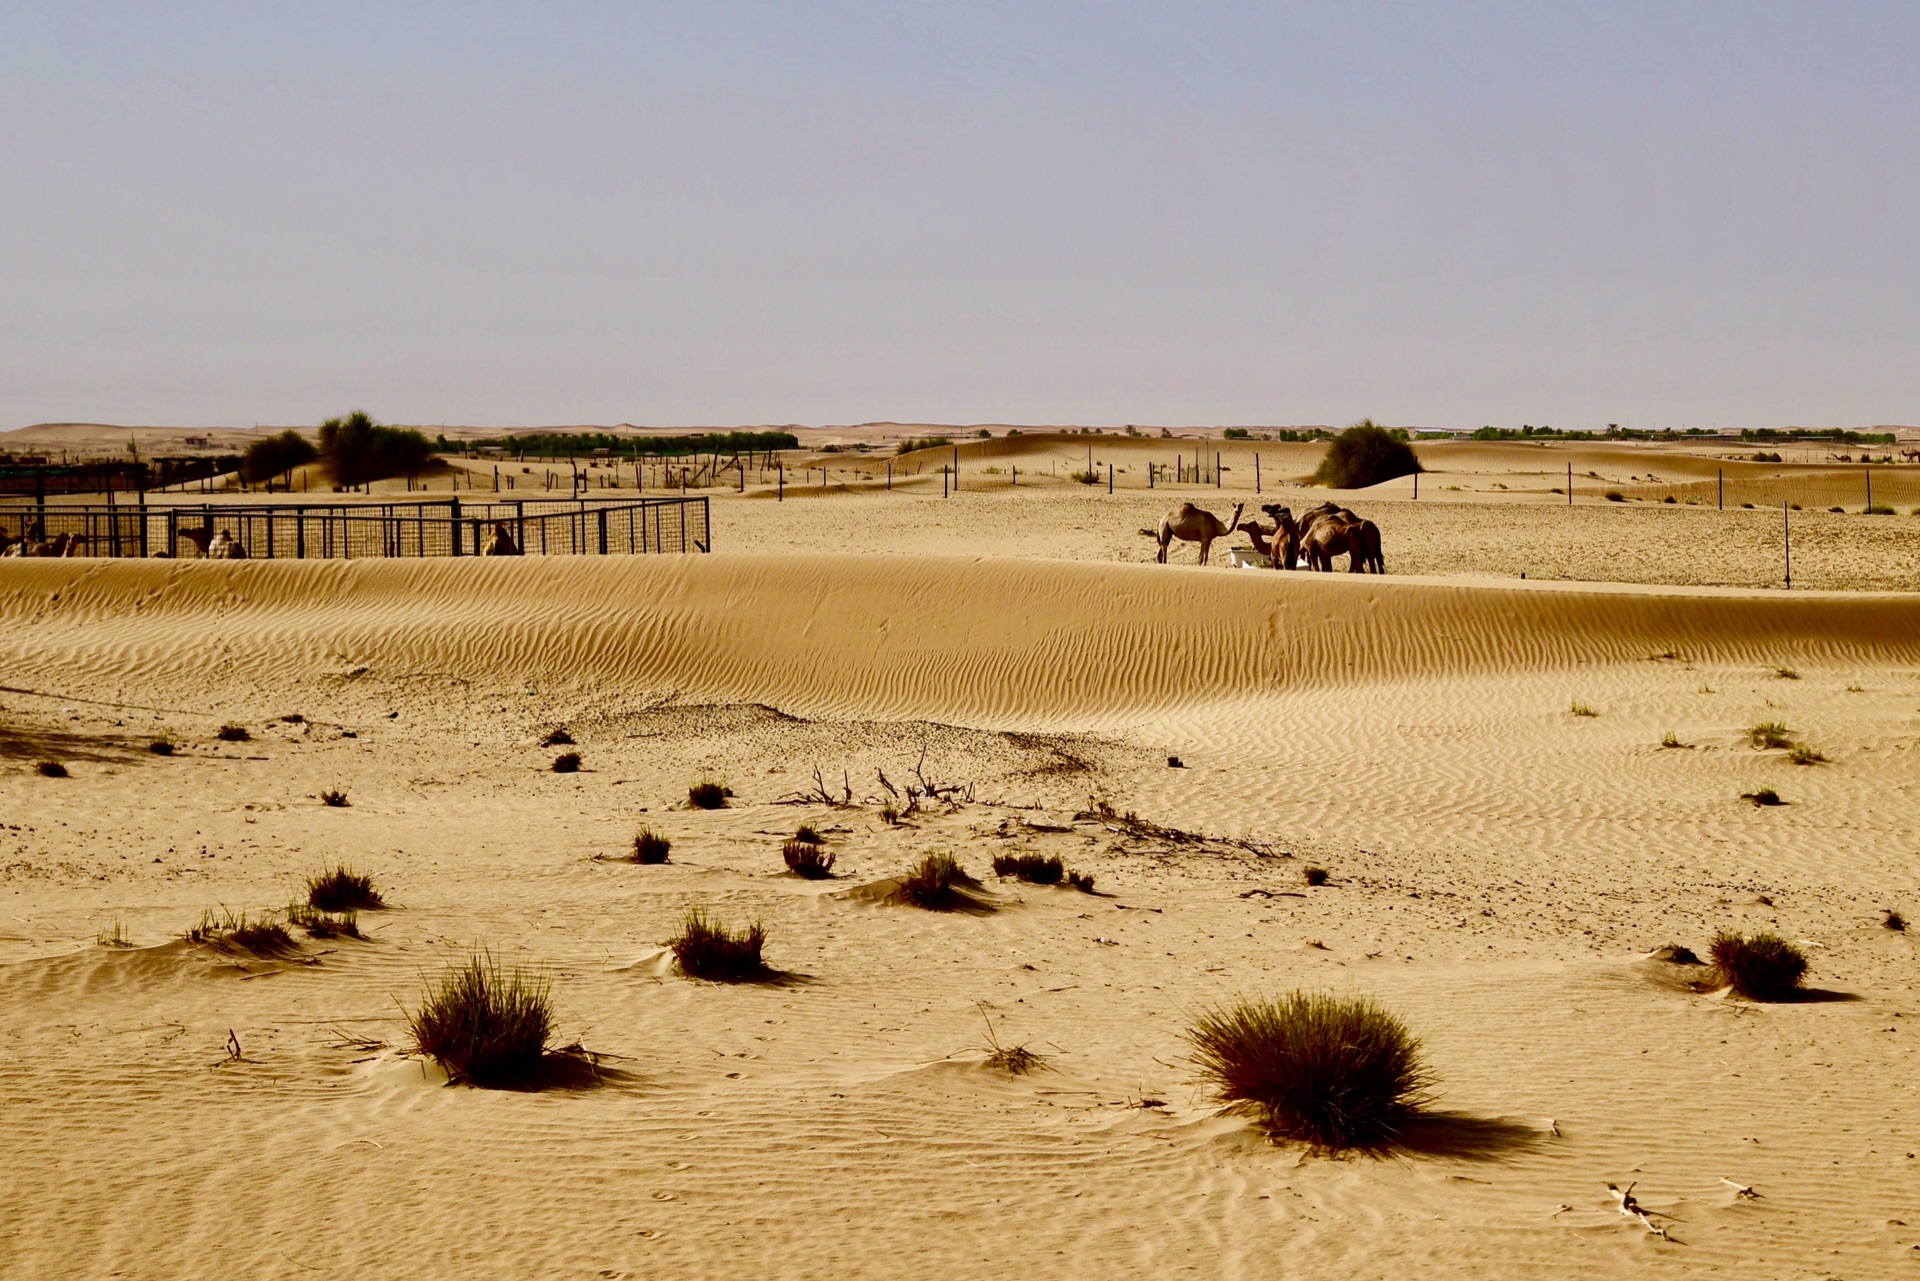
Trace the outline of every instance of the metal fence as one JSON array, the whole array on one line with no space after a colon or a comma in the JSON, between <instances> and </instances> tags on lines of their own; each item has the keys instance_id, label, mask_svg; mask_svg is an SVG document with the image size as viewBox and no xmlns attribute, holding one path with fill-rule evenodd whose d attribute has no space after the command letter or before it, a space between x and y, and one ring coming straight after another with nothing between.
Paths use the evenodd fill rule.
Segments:
<instances>
[{"instance_id":1,"label":"metal fence","mask_svg":"<svg viewBox=\"0 0 1920 1281\"><path fill-rule=\"evenodd\" d=\"M713 545L706 497L667 497L619 501L571 500L448 501L413 503L205 505L111 504L0 504L0 528L15 536L30 532L48 542L67 534L77 556L197 557L201 541L221 533L238 542L250 559L475 556L498 524L527 555L708 552Z\"/></svg>"}]
</instances>

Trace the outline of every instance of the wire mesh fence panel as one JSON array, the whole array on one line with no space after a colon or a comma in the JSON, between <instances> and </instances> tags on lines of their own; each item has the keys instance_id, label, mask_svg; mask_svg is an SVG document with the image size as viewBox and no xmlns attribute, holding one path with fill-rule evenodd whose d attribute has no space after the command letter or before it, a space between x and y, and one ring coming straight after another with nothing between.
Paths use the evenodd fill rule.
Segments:
<instances>
[{"instance_id":1,"label":"wire mesh fence panel","mask_svg":"<svg viewBox=\"0 0 1920 1281\"><path fill-rule=\"evenodd\" d=\"M587 555L705 552L712 548L707 498L668 497L627 501L555 500L381 504L155 505L0 503L0 533L65 556L190 558L209 554L257 559L338 559L450 557L486 554Z\"/></svg>"}]
</instances>

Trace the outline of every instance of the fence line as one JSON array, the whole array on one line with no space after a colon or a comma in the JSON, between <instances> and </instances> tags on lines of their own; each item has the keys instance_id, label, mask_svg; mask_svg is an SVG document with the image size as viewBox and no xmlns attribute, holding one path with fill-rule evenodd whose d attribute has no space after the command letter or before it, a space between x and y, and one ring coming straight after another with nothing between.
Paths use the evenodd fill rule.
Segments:
<instances>
[{"instance_id":1,"label":"fence line","mask_svg":"<svg viewBox=\"0 0 1920 1281\"><path fill-rule=\"evenodd\" d=\"M64 534L77 541L76 556L197 556L196 535L205 539L224 532L254 559L476 556L496 524L506 529L523 555L703 553L713 548L707 497L665 497L611 502L584 499L358 504L0 504L0 526L17 535L30 530L49 541Z\"/></svg>"}]
</instances>

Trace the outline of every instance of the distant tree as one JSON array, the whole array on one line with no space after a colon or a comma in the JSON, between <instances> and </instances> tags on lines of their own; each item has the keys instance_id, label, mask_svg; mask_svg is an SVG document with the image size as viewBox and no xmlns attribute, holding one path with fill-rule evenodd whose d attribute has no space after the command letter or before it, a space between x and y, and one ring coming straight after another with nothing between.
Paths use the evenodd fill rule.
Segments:
<instances>
[{"instance_id":1,"label":"distant tree","mask_svg":"<svg viewBox=\"0 0 1920 1281\"><path fill-rule=\"evenodd\" d=\"M1368 419L1348 427L1334 438L1314 475L1315 482L1341 489L1366 488L1400 476L1420 472L1422 468L1404 433L1380 427Z\"/></svg>"},{"instance_id":2,"label":"distant tree","mask_svg":"<svg viewBox=\"0 0 1920 1281\"><path fill-rule=\"evenodd\" d=\"M347 416L328 420L319 427L319 449L335 482L350 487L376 480L415 472L432 457L433 447L420 431L379 425L361 410Z\"/></svg>"},{"instance_id":3,"label":"distant tree","mask_svg":"<svg viewBox=\"0 0 1920 1281\"><path fill-rule=\"evenodd\" d=\"M276 435L255 441L244 452L239 468L241 479L250 484L271 480L316 459L316 450L312 443L291 428Z\"/></svg>"}]
</instances>

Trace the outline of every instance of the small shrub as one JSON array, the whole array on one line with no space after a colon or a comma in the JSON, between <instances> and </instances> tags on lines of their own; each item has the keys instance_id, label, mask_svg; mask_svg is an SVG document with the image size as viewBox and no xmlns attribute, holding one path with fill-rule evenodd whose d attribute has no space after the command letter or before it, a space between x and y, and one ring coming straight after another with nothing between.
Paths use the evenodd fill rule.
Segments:
<instances>
[{"instance_id":1,"label":"small shrub","mask_svg":"<svg viewBox=\"0 0 1920 1281\"><path fill-rule=\"evenodd\" d=\"M1744 509L1754 509L1755 504L1751 502L1744 502L1739 505Z\"/></svg>"},{"instance_id":2,"label":"small shrub","mask_svg":"<svg viewBox=\"0 0 1920 1281\"><path fill-rule=\"evenodd\" d=\"M929 854L902 879L900 893L910 903L929 910L944 910L953 906L956 900L955 887L977 886L978 882L963 870L950 854Z\"/></svg>"},{"instance_id":3,"label":"small shrub","mask_svg":"<svg viewBox=\"0 0 1920 1281\"><path fill-rule=\"evenodd\" d=\"M1380 1150L1390 1146L1427 1099L1432 1078L1419 1059L1419 1042L1398 1019L1368 999L1296 992L1276 1001L1237 1000L1231 1006L1204 1012L1187 1034L1201 1074L1225 1103L1252 1109L1271 1133L1329 1151Z\"/></svg>"},{"instance_id":4,"label":"small shrub","mask_svg":"<svg viewBox=\"0 0 1920 1281\"><path fill-rule=\"evenodd\" d=\"M1772 933L1764 931L1748 936L1723 931L1714 938L1710 951L1713 978L1720 984L1731 987L1737 994L1756 1001L1773 1002L1789 1000L1798 992L1808 967L1804 954Z\"/></svg>"},{"instance_id":5,"label":"small shrub","mask_svg":"<svg viewBox=\"0 0 1920 1281\"><path fill-rule=\"evenodd\" d=\"M693 908L687 915L681 934L667 943L683 973L691 977L724 982L744 981L764 976L769 971L761 959L766 930L756 921L737 933L731 932L722 924L708 917L703 908Z\"/></svg>"},{"instance_id":6,"label":"small shrub","mask_svg":"<svg viewBox=\"0 0 1920 1281\"><path fill-rule=\"evenodd\" d=\"M1588 704L1575 700L1569 708L1571 715L1578 717L1596 717L1600 714Z\"/></svg>"},{"instance_id":7,"label":"small shrub","mask_svg":"<svg viewBox=\"0 0 1920 1281\"><path fill-rule=\"evenodd\" d=\"M221 726L216 732L215 736L219 741L232 742L243 742L250 741L251 734L244 726L228 723Z\"/></svg>"},{"instance_id":8,"label":"small shrub","mask_svg":"<svg viewBox=\"0 0 1920 1281\"><path fill-rule=\"evenodd\" d=\"M1893 507L1880 504L1876 504L1863 509L1863 514L1874 515L1893 515L1897 514Z\"/></svg>"},{"instance_id":9,"label":"small shrub","mask_svg":"<svg viewBox=\"0 0 1920 1281\"><path fill-rule=\"evenodd\" d=\"M1660 745L1663 749L1685 749L1692 746L1679 739L1675 732L1669 731L1663 735Z\"/></svg>"},{"instance_id":10,"label":"small shrub","mask_svg":"<svg viewBox=\"0 0 1920 1281\"><path fill-rule=\"evenodd\" d=\"M64 778L69 777L69 772L66 766L61 762L49 759L36 762L36 769L39 775L48 778Z\"/></svg>"},{"instance_id":11,"label":"small shrub","mask_svg":"<svg viewBox=\"0 0 1920 1281\"><path fill-rule=\"evenodd\" d=\"M1884 928L1896 932L1904 932L1906 928L1906 923L1903 916L1896 910L1887 909L1882 923Z\"/></svg>"},{"instance_id":12,"label":"small shrub","mask_svg":"<svg viewBox=\"0 0 1920 1281\"><path fill-rule=\"evenodd\" d=\"M575 740L565 726L553 728L540 739L539 745L543 747L566 746L575 745Z\"/></svg>"},{"instance_id":13,"label":"small shrub","mask_svg":"<svg viewBox=\"0 0 1920 1281\"><path fill-rule=\"evenodd\" d=\"M1800 680L1800 675L1796 669L1785 666L1778 666L1773 669L1773 673L1776 678L1784 680Z\"/></svg>"},{"instance_id":14,"label":"small shrub","mask_svg":"<svg viewBox=\"0 0 1920 1281\"><path fill-rule=\"evenodd\" d=\"M489 954L482 952L426 990L420 1009L409 1016L409 1028L418 1051L436 1060L453 1080L484 1088L508 1088L530 1084L539 1069L553 1022L549 980L519 968L503 975Z\"/></svg>"},{"instance_id":15,"label":"small shrub","mask_svg":"<svg viewBox=\"0 0 1920 1281\"><path fill-rule=\"evenodd\" d=\"M1105 477L1093 470L1077 470L1069 473L1070 478L1085 485L1092 485L1100 483Z\"/></svg>"},{"instance_id":16,"label":"small shrub","mask_svg":"<svg viewBox=\"0 0 1920 1281\"><path fill-rule=\"evenodd\" d=\"M130 948L134 946L128 935L124 922L116 920L109 929L102 929L97 934L95 943L99 946L114 948Z\"/></svg>"},{"instance_id":17,"label":"small shrub","mask_svg":"<svg viewBox=\"0 0 1920 1281\"><path fill-rule=\"evenodd\" d=\"M1608 489L1604 495L1605 499L1610 502L1620 503L1626 501L1622 492L1616 489Z\"/></svg>"},{"instance_id":18,"label":"small shrub","mask_svg":"<svg viewBox=\"0 0 1920 1281\"><path fill-rule=\"evenodd\" d=\"M1414 450L1400 434L1379 426L1368 419L1348 427L1331 441L1313 476L1314 483L1338 489L1361 489L1423 470Z\"/></svg>"},{"instance_id":19,"label":"small shrub","mask_svg":"<svg viewBox=\"0 0 1920 1281\"><path fill-rule=\"evenodd\" d=\"M795 842L811 845L819 845L824 843L824 838L815 828L807 824L802 824L796 830L791 840Z\"/></svg>"},{"instance_id":20,"label":"small shrub","mask_svg":"<svg viewBox=\"0 0 1920 1281\"><path fill-rule=\"evenodd\" d=\"M882 806L879 812L879 816L883 822L890 826L898 825L901 816L897 807L891 801Z\"/></svg>"},{"instance_id":21,"label":"small shrub","mask_svg":"<svg viewBox=\"0 0 1920 1281\"><path fill-rule=\"evenodd\" d=\"M1057 857L1028 854L1001 854L993 859L993 872L1000 877L1012 877L1024 882L1042 885L1058 885L1064 876L1063 862Z\"/></svg>"},{"instance_id":22,"label":"small shrub","mask_svg":"<svg viewBox=\"0 0 1920 1281\"><path fill-rule=\"evenodd\" d=\"M1751 745L1757 749L1783 748L1789 746L1791 742L1788 728L1781 722L1775 721L1759 722L1750 728L1748 734Z\"/></svg>"},{"instance_id":23,"label":"small shrub","mask_svg":"<svg viewBox=\"0 0 1920 1281\"><path fill-rule=\"evenodd\" d=\"M176 750L173 742L163 737L149 742L148 751L152 754L160 756L172 756Z\"/></svg>"},{"instance_id":24,"label":"small shrub","mask_svg":"<svg viewBox=\"0 0 1920 1281\"><path fill-rule=\"evenodd\" d=\"M1823 763L1827 760L1822 753L1809 745L1803 744L1796 744L1789 751L1787 760L1796 765L1809 765Z\"/></svg>"},{"instance_id":25,"label":"small shrub","mask_svg":"<svg viewBox=\"0 0 1920 1281\"><path fill-rule=\"evenodd\" d=\"M1322 867L1310 866L1304 869L1303 875L1305 883L1312 887L1319 887L1327 884L1329 877L1328 871Z\"/></svg>"},{"instance_id":26,"label":"small shrub","mask_svg":"<svg viewBox=\"0 0 1920 1281\"><path fill-rule=\"evenodd\" d=\"M825 851L822 846L801 841L797 838L783 844L783 858L787 868L795 874L806 879L825 879L830 877L837 856Z\"/></svg>"},{"instance_id":27,"label":"small shrub","mask_svg":"<svg viewBox=\"0 0 1920 1281\"><path fill-rule=\"evenodd\" d=\"M1749 801L1756 806L1762 807L1779 806L1785 804L1776 791L1770 787L1751 792L1741 793L1741 798Z\"/></svg>"},{"instance_id":28,"label":"small shrub","mask_svg":"<svg viewBox=\"0 0 1920 1281\"><path fill-rule=\"evenodd\" d=\"M986 1065L1015 1076L1023 1075L1043 1066L1046 1056L1030 1049L1026 1044L1004 1046L1000 1043L983 1006L981 1012L986 1025L988 1043Z\"/></svg>"},{"instance_id":29,"label":"small shrub","mask_svg":"<svg viewBox=\"0 0 1920 1281\"><path fill-rule=\"evenodd\" d=\"M210 946L229 952L239 951L262 957L280 956L297 950L297 944L283 925L271 920L252 921L243 913L238 915L224 911L217 916L210 910L205 910L197 924L185 933L186 940L196 944Z\"/></svg>"},{"instance_id":30,"label":"small shrub","mask_svg":"<svg viewBox=\"0 0 1920 1281\"><path fill-rule=\"evenodd\" d=\"M346 791L340 788L331 788L323 790L320 794L320 798L326 807L342 808L350 805Z\"/></svg>"},{"instance_id":31,"label":"small shrub","mask_svg":"<svg viewBox=\"0 0 1920 1281\"><path fill-rule=\"evenodd\" d=\"M689 805L695 809L712 810L726 807L728 797L732 794L723 784L713 781L702 781L690 787L688 794Z\"/></svg>"},{"instance_id":32,"label":"small shrub","mask_svg":"<svg viewBox=\"0 0 1920 1281\"><path fill-rule=\"evenodd\" d=\"M581 757L579 753L570 751L559 754L552 762L551 771L557 773L573 773L579 771L581 764Z\"/></svg>"},{"instance_id":33,"label":"small shrub","mask_svg":"<svg viewBox=\"0 0 1920 1281\"><path fill-rule=\"evenodd\" d=\"M1669 494L1662 499L1663 504L1676 504L1677 500L1675 496Z\"/></svg>"},{"instance_id":34,"label":"small shrub","mask_svg":"<svg viewBox=\"0 0 1920 1281\"><path fill-rule=\"evenodd\" d=\"M1845 510L1843 506L1836 506L1829 507L1828 512L1836 514L1844 514Z\"/></svg>"},{"instance_id":35,"label":"small shrub","mask_svg":"<svg viewBox=\"0 0 1920 1281\"><path fill-rule=\"evenodd\" d=\"M1070 888L1081 892L1090 894L1094 893L1094 874L1069 870L1066 874L1066 881Z\"/></svg>"},{"instance_id":36,"label":"small shrub","mask_svg":"<svg viewBox=\"0 0 1920 1281\"><path fill-rule=\"evenodd\" d=\"M369 876L340 865L331 870L308 877L306 904L317 911L340 912L383 909L385 905L382 897Z\"/></svg>"},{"instance_id":37,"label":"small shrub","mask_svg":"<svg viewBox=\"0 0 1920 1281\"><path fill-rule=\"evenodd\" d=\"M635 834L630 861L639 864L658 865L668 863L671 844L669 839L652 831L650 827L643 827Z\"/></svg>"}]
</instances>

